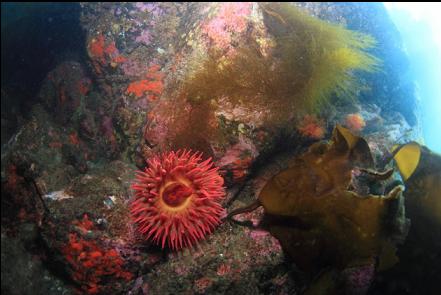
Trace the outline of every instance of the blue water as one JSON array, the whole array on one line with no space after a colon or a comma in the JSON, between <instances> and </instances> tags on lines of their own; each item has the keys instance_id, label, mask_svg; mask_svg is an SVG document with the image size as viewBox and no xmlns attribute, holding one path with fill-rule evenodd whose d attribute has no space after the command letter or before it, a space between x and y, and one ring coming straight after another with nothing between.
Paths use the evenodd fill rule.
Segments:
<instances>
[{"instance_id":1,"label":"blue water","mask_svg":"<svg viewBox=\"0 0 441 295\"><path fill-rule=\"evenodd\" d=\"M437 20L433 18L434 10L438 11L438 18L441 17L441 4L423 8L427 13L419 13L417 18L411 6L401 7L398 5L392 7L388 6L388 10L391 17L401 34L403 43L410 60L410 78L414 80L417 86L417 95L420 99L422 118L422 124L425 144L432 150L441 153L441 43L437 43L436 38L441 36L441 23ZM417 4L420 5L428 5L426 4Z\"/></svg>"}]
</instances>

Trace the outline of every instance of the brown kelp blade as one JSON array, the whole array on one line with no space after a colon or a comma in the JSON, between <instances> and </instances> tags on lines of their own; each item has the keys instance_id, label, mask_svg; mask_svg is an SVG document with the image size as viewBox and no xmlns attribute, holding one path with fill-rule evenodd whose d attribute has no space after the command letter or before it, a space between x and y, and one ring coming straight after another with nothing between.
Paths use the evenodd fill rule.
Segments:
<instances>
[{"instance_id":1,"label":"brown kelp blade","mask_svg":"<svg viewBox=\"0 0 441 295\"><path fill-rule=\"evenodd\" d=\"M441 155L433 152L427 148L415 142L412 142L398 147L394 151L394 159L405 182L407 190L405 194L406 196L406 207L408 207L411 219L417 218L424 219L428 222L426 226L434 225L437 230L441 232Z\"/></svg>"}]
</instances>

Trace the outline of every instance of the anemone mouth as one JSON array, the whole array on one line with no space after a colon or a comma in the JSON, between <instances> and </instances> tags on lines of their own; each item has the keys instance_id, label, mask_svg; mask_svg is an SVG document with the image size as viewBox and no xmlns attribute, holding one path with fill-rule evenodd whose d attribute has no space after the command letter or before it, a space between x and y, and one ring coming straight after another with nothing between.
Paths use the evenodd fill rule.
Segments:
<instances>
[{"instance_id":1,"label":"anemone mouth","mask_svg":"<svg viewBox=\"0 0 441 295\"><path fill-rule=\"evenodd\" d=\"M180 211L184 210L188 206L191 201L194 191L190 185L189 181L185 181L179 180L181 181L170 181L165 183L161 188L159 193L161 202L165 210L172 211Z\"/></svg>"}]
</instances>

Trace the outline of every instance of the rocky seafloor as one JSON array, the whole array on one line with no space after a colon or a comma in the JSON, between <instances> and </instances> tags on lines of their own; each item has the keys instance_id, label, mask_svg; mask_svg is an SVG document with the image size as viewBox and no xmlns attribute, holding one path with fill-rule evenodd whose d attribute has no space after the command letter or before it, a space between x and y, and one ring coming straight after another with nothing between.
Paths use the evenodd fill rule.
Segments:
<instances>
[{"instance_id":1,"label":"rocky seafloor","mask_svg":"<svg viewBox=\"0 0 441 295\"><path fill-rule=\"evenodd\" d=\"M25 108L6 109L17 99L17 90L27 85L2 80L2 157L1 166L2 188L2 293L14 294L300 294L307 291L313 279L286 256L278 240L265 230L225 221L194 248L171 251L144 240L136 231L128 210L133 191L130 186L134 178L134 170L145 167L145 160L160 152L185 148L201 151L212 158L225 180L226 196L222 204L229 212L254 200L267 179L288 166L289 159L304 152L312 143L330 138L335 124L341 124L363 135L376 158L380 159L395 144L421 138L417 100L413 83L406 80L407 61L398 33L381 4L345 3L304 3L296 5L311 15L372 36L378 41L371 53L381 61L381 71L356 74L362 86L356 93L357 100L341 102L317 115L305 115L304 111L277 114L277 120L272 120L273 109L257 102L252 107L221 97L214 101L186 101L181 96L186 93L187 77L215 48L226 60L233 59L246 40L255 39L262 53L270 56L273 40L268 32L261 7L255 3L81 3L76 8L77 23L83 35L77 50L57 57L45 74ZM346 288L347 294L364 294L375 277L380 278L379 285L393 293L404 289L412 295L412 286L398 280L387 283L369 269L329 270L338 280L359 274L360 283ZM258 224L264 213L260 210L239 217ZM26 27L26 18L15 20Z\"/></svg>"}]
</instances>

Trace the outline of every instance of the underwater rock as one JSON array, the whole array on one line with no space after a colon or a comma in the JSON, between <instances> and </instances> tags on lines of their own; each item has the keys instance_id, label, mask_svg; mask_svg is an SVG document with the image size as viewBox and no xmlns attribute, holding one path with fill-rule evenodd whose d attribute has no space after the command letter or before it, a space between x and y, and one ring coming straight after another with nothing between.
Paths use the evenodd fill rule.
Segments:
<instances>
[{"instance_id":1,"label":"underwater rock","mask_svg":"<svg viewBox=\"0 0 441 295\"><path fill-rule=\"evenodd\" d=\"M156 265L153 270L144 275L144 281L149 283L149 293L160 294L164 292L176 294L188 291L195 294L225 293L232 292L236 294L247 294L251 292L259 294L285 292L289 294L295 292L298 286L292 276L290 265L284 262L283 255L278 241L268 234L261 235L245 228L233 227L225 222L193 251L185 250L179 253L169 254L167 262Z\"/></svg>"},{"instance_id":2,"label":"underwater rock","mask_svg":"<svg viewBox=\"0 0 441 295\"><path fill-rule=\"evenodd\" d=\"M122 5L94 3L82 4L82 24L87 32L87 43L91 65L98 80L99 87L107 93L108 99L124 105L114 114L121 137L131 143L121 149L128 150L130 159L146 157L164 149L194 148L214 157L220 151L225 154L237 141L240 134L252 141L262 156L271 152L275 146L274 141L283 133L294 133L296 125L302 125L301 119L275 113L278 105L273 106L271 111L265 106L259 108L259 101L265 101L264 89L255 88L251 94L254 104L250 107L243 103L247 97L246 83L253 83L251 78L244 77L242 92L236 93L213 88L208 90L208 102L200 101L205 93L191 88L191 77L197 75L199 70L213 55L219 57L218 70L229 66L235 59L253 75L266 75L264 66L260 69L253 66L253 59L245 60L240 59L242 44L255 45L259 54L271 61L277 62L277 39L282 32L276 23L282 19L287 27L290 20L288 11L295 9L288 5L280 10L277 5L269 8L255 3L162 3L148 4L148 9L132 3ZM396 31L380 5L374 7L361 4L308 3L299 5L315 16L345 25L351 29L371 34L379 43L374 51L387 65L381 72L362 75L363 85L357 92L357 96L369 103L378 103L381 108L397 93L391 93L399 72L391 65L387 56L390 51L402 52ZM199 83L204 75L199 75L196 80L199 85L224 85L234 78L234 68L225 79L213 68L210 81ZM288 95L283 86L288 78L282 73L268 73L274 77L284 77L280 84L269 81L275 100ZM268 118L275 115L284 123L276 126L267 123ZM311 139L322 137L329 131L320 126ZM243 174L248 174L255 159L251 159L243 170ZM371 19L382 20L383 26L373 25ZM230 183L243 182L244 178L237 177ZM408 100L414 99L413 94L402 94ZM225 167L227 171L234 173L235 167ZM143 129L144 138L139 138L139 129ZM402 103L406 108L414 104ZM176 90L184 85L184 91ZM339 72L336 66L332 71ZM384 86L385 81L392 85ZM305 35L297 38L309 38ZM177 12L182 16L179 20ZM326 120L333 119L325 116Z\"/></svg>"},{"instance_id":3,"label":"underwater rock","mask_svg":"<svg viewBox=\"0 0 441 295\"><path fill-rule=\"evenodd\" d=\"M91 80L86 75L84 67L79 62L73 61L67 61L60 64L48 74L46 80L44 81L39 94L47 109L56 114L56 120L63 125L78 118L73 117L85 107L86 101L91 88Z\"/></svg>"},{"instance_id":4,"label":"underwater rock","mask_svg":"<svg viewBox=\"0 0 441 295\"><path fill-rule=\"evenodd\" d=\"M171 293L178 293L190 289L196 292L228 292L228 290L242 290L243 295L251 288L261 294L270 288L274 292L284 290L289 293L297 287L296 282L290 277L285 277L285 284L274 284L271 280L291 274L291 268L283 261L283 253L277 240L268 234L243 228L233 228L229 223L223 223L210 235L195 248L174 252L156 246L138 237L132 224L128 208L128 194L134 168L121 162L114 162L105 167L92 169L85 175L79 175L66 190L73 197L46 201L51 215L42 226L42 234L46 245L51 251L50 261L57 261L66 272L68 277L75 281L80 290L91 292L120 292L131 289L147 289L154 294L160 294L167 290ZM108 195L113 196L113 207L108 207ZM111 282L104 278L112 278Z\"/></svg>"},{"instance_id":5,"label":"underwater rock","mask_svg":"<svg viewBox=\"0 0 441 295\"><path fill-rule=\"evenodd\" d=\"M348 289L363 293L372 281L374 259L386 248L385 257L391 258L394 243L403 238L406 219L402 212L390 226L390 240L377 220L391 221L385 215L392 203L402 210L402 202L367 195L387 195L390 191L388 182L368 184L373 161L383 157L394 142L416 139L418 134L406 134L414 119L414 96L412 87L400 86L405 71L401 66L404 56L393 62L387 58L390 53L402 54L397 37L381 5L321 3L264 5L256 3L80 3L81 23L84 30L83 59L65 59L48 72L39 92L40 103L26 109L24 122L7 143L3 136L4 111L2 118L2 168L2 244L4 235L28 234L19 223L33 222L40 247L47 256L42 268L48 265L77 291L95 293L145 292L150 294L177 293L291 294L302 292L306 283L299 266L319 271L319 266L310 265L323 245L329 257L321 265L339 268L322 279L334 278ZM298 189L317 198L308 205L316 216L302 216L312 228L294 230L285 224L277 225L262 210L242 215L243 220L251 220L254 225L267 223L272 232L222 223L193 251L186 249L173 254L137 237L129 215L130 187L136 165L142 169L155 154L180 148L199 150L214 160L227 187L227 196L222 205L237 208L258 196L273 176L286 173L303 181L299 186L310 185L310 190ZM346 114L361 114L366 125L361 132L366 140L346 137L344 130L335 139L349 155L337 152L326 158L331 173L324 172L321 165L306 166L328 149L330 145L313 142L330 137L335 122L344 123ZM354 222L359 223L365 234L375 234L376 238L369 240L355 230ZM304 236L305 251L297 251L294 240ZM287 253L301 260L297 266L286 260ZM317 35L317 27L326 31L324 40ZM334 211L330 218L322 217L327 209ZM344 99L345 95L358 98L358 102ZM33 287L24 277L23 288ZM302 57L315 56L318 64ZM274 204L262 195L269 209ZM300 158L305 155L303 164L291 160ZM17 247L22 256L30 251ZM334 205L344 198L342 209ZM2 98L9 96L2 87ZM347 25L346 30L333 24Z\"/></svg>"},{"instance_id":6,"label":"underwater rock","mask_svg":"<svg viewBox=\"0 0 441 295\"><path fill-rule=\"evenodd\" d=\"M43 241L50 251L51 255L48 259L62 264L67 276L76 283L79 290L91 294L120 292L133 277L134 268L130 263L139 258L135 248L130 247L135 253L131 256L126 256L131 231L129 229L129 217L125 209L127 205L126 196L133 168L121 162L113 162L104 169L92 169L92 174L81 174L72 180L71 184L63 190L62 194L68 193L68 197L44 198L49 212L46 221L41 227ZM107 205L106 200L109 195L114 196L114 204L110 209ZM113 278L112 286L106 283L107 278Z\"/></svg>"},{"instance_id":7,"label":"underwater rock","mask_svg":"<svg viewBox=\"0 0 441 295\"><path fill-rule=\"evenodd\" d=\"M191 49L193 54L198 53L198 58L204 61L198 68L192 64L192 56L187 54L180 64L187 77L174 77L171 72L166 80L177 84L178 89L169 89L148 114L149 119L144 130L146 157L151 154L151 148L158 149L191 147L213 156L221 163L226 163L216 155L229 154L243 138L255 147L247 152L252 155L244 160L240 155L235 161L238 164L222 167L234 177L227 185L241 183L249 173L257 154L266 154L275 148L277 138L284 133L296 134L296 124L301 124L294 111L298 113L322 109L334 91L338 97L352 95L352 88L347 85L356 80L349 77L349 69L358 69L362 71L374 71L378 61L365 51L375 43L369 36L359 35L339 27L330 25L308 16L292 6L283 4L271 6L253 3L251 14L247 15L249 8L231 4L218 4L218 8L207 26L217 25L227 31L214 38L211 29L204 33L195 32L195 41L201 45ZM314 42L322 42L331 54L325 54L321 51L312 51L316 58L302 62L298 55L311 49ZM318 120L313 133L304 131L305 140L316 140L325 136L324 120ZM248 27L247 31L241 30L231 36L229 31L233 22L242 29L245 24L226 10L243 12ZM234 46L226 44L226 40L232 43L235 37L243 41ZM204 40L207 35L212 42L208 48ZM325 81L327 83L309 84L304 81ZM292 40L304 38L304 43L300 44ZM327 42L325 35L336 42ZM353 56L352 61L347 60L344 56ZM330 34L320 34L321 30L325 30ZM293 72L306 74L292 76ZM347 49L346 54L341 51L343 47Z\"/></svg>"},{"instance_id":8,"label":"underwater rock","mask_svg":"<svg viewBox=\"0 0 441 295\"><path fill-rule=\"evenodd\" d=\"M34 294L38 295L49 294L54 294L58 295L65 294L75 294L71 287L47 270L46 266L37 255L33 255L24 247L23 243L20 239L9 237L2 233L1 238L1 271L2 275L1 286L1 290L6 294L16 295L23 294Z\"/></svg>"}]
</instances>

